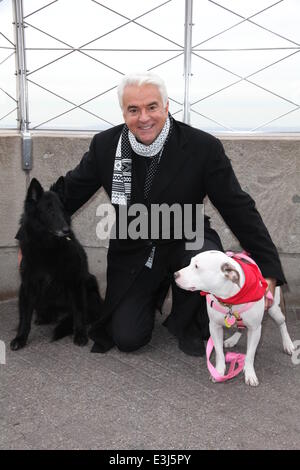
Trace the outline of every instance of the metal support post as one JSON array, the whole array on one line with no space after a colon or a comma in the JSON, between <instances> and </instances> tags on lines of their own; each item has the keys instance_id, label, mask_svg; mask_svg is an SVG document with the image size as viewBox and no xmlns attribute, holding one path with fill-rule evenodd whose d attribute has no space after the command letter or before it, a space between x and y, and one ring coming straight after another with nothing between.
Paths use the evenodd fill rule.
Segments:
<instances>
[{"instance_id":1,"label":"metal support post","mask_svg":"<svg viewBox=\"0 0 300 470\"><path fill-rule=\"evenodd\" d=\"M28 94L26 76L27 71L26 66L25 43L23 16L23 0L13 0L14 12L15 35L16 41L16 61L17 71L16 69L17 83L18 109L18 117L22 139L22 166L24 170L31 170L32 166L32 141L28 126L29 125L28 112Z\"/></svg>"},{"instance_id":2,"label":"metal support post","mask_svg":"<svg viewBox=\"0 0 300 470\"><path fill-rule=\"evenodd\" d=\"M184 110L183 122L190 124L190 87L191 67L192 41L193 14L193 0L185 0L185 25L184 48Z\"/></svg>"}]
</instances>

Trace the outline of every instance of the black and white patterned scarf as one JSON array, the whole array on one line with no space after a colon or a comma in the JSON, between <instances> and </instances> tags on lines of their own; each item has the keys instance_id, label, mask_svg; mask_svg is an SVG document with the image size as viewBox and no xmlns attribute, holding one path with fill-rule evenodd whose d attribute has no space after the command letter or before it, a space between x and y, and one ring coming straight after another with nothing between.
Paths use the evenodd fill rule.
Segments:
<instances>
[{"instance_id":1,"label":"black and white patterned scarf","mask_svg":"<svg viewBox=\"0 0 300 470\"><path fill-rule=\"evenodd\" d=\"M115 158L113 175L111 200L112 204L123 205L130 205L131 192L132 151L138 155L150 158L151 160L146 177L144 193L145 198L147 198L150 190L153 178L158 166L165 145L171 133L172 125L172 117L169 115L162 130L153 143L149 145L145 145L137 141L135 137L125 124L118 142Z\"/></svg>"},{"instance_id":2,"label":"black and white patterned scarf","mask_svg":"<svg viewBox=\"0 0 300 470\"><path fill-rule=\"evenodd\" d=\"M147 172L144 185L144 194L145 200L147 199L152 185L153 179L157 170L165 146L171 134L173 125L172 124L173 119L169 113L162 130L153 143L149 145L145 145L137 141L135 137L125 124L118 142L115 158L113 175L111 200L112 204L123 205L130 205L131 197L131 182L132 160L132 152L151 159ZM150 269L152 266L155 249L153 248L146 264Z\"/></svg>"}]
</instances>

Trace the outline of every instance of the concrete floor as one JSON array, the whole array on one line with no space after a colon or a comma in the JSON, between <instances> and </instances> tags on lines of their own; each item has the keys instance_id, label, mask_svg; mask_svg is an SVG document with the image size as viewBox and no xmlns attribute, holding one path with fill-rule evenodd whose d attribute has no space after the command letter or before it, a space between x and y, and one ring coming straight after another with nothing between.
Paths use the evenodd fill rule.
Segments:
<instances>
[{"instance_id":1,"label":"concrete floor","mask_svg":"<svg viewBox=\"0 0 300 470\"><path fill-rule=\"evenodd\" d=\"M74 345L69 337L55 343L50 342L51 326L33 326L27 347L17 352L10 351L9 342L14 337L17 320L17 304L15 300L0 303L0 339L6 344L6 364L0 365L0 449L176 449L180 450L203 449L300 449L300 365L293 364L291 358L282 352L279 332L269 317L264 320L263 335L256 355L256 370L260 383L259 387L251 388L244 384L242 375L224 384L214 384L210 382L204 358L189 357L178 349L176 340L161 325L163 318L158 316L152 342L138 352L126 354L114 349L103 355L90 353L91 342L83 348ZM288 312L288 327L293 340L300 340L300 310L291 308ZM236 349L244 353L246 341L244 337Z\"/></svg>"}]
</instances>

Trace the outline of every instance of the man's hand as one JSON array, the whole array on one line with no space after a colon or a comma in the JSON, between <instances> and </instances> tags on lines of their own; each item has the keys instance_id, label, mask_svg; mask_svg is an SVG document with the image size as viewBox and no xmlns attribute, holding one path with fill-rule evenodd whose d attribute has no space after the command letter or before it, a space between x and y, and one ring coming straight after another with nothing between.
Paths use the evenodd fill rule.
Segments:
<instances>
[{"instance_id":1,"label":"man's hand","mask_svg":"<svg viewBox=\"0 0 300 470\"><path fill-rule=\"evenodd\" d=\"M20 248L18 250L18 267L20 271L20 269L22 258L22 252Z\"/></svg>"},{"instance_id":2,"label":"man's hand","mask_svg":"<svg viewBox=\"0 0 300 470\"><path fill-rule=\"evenodd\" d=\"M269 291L272 295L274 299L275 294L276 282L277 284L276 279L272 278L266 278L267 284L268 282L268 287L265 294L265 310L269 309L272 306L273 302L272 300L266 297L266 295Z\"/></svg>"}]
</instances>

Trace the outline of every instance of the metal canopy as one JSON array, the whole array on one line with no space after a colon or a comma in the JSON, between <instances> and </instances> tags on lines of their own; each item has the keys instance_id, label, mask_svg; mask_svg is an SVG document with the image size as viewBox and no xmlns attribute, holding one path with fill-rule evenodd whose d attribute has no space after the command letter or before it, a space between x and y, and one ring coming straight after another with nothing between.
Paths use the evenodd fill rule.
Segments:
<instances>
[{"instance_id":1,"label":"metal canopy","mask_svg":"<svg viewBox=\"0 0 300 470\"><path fill-rule=\"evenodd\" d=\"M147 68L154 71L163 65L170 66L182 59L182 69L183 83L182 98L170 95L169 99L175 108L174 114L180 116L181 112L185 122L190 124L191 116L200 116L226 130L235 131L232 127L207 113L201 111L199 107L202 103L242 84L246 84L256 89L260 93L286 104L286 108L280 108L275 116L249 129L250 133L262 130L265 126L300 110L300 100L290 98L287 93L278 93L270 86L266 86L255 81L258 74L286 60L296 56L300 51L300 43L274 30L262 25L259 19L262 14L289 0L270 1L266 6L248 16L237 12L237 7L227 8L228 2L220 0L205 0L211 6L234 16L237 21L193 45L192 34L199 27L195 19L195 9L202 1L185 0L185 5L182 1L182 23L184 23L184 39L182 43L178 42L167 28L164 33L148 26L145 21L149 16L165 12L178 0L156 1L147 11L147 2L143 2L144 6L139 14L133 16L110 6L116 4L99 0L90 0L90 4L99 9L100 17L104 11L118 19L118 24L110 30L79 45L75 45L65 38L60 37L35 24L34 17L58 5L61 0L42 2L40 7L24 15L23 4L29 0L13 0L15 34L16 44L9 42L4 46L0 45L0 52L7 49L7 56L0 63L0 73L2 64L15 53L16 58L17 100L1 87L0 91L10 97L13 107L0 116L0 121L13 112L18 108L18 126L23 135L24 147L24 169L31 167L30 131L43 129L65 116L75 112L85 113L101 125L111 126L115 124L110 118L98 112L98 108L94 109L90 105L107 96L116 88L118 80L125 73L120 68L99 58L98 52L148 53L163 52L170 55ZM52 86L39 82L37 73L54 65L70 59L73 54L77 54L89 61L99 65L113 76L110 85L96 94L91 95L80 101L72 99L64 93L57 92ZM245 76L207 57L207 52L265 51L264 50L284 51L284 56L258 68ZM210 41L238 28L245 23L285 42L281 47L256 47L250 48L236 47L232 48L210 47ZM231 76L231 81L205 94L197 99L191 97L191 90L195 90L193 70L199 60ZM120 43L120 48L100 47L98 42L122 31L126 34L127 28L133 26L159 40L164 47L152 47L152 42L146 47L139 47L138 37L134 47L127 47ZM30 94L28 98L28 86L34 87L58 100L64 109L57 113L51 113L39 122L30 123ZM58 51L58 56L36 68L29 71L26 66L27 55L32 51ZM39 43L31 47L26 47L26 34L28 30L41 35L53 43L53 47L40 47ZM197 81L197 86L201 87L201 81ZM51 69L48 74L51 78Z\"/></svg>"}]
</instances>

